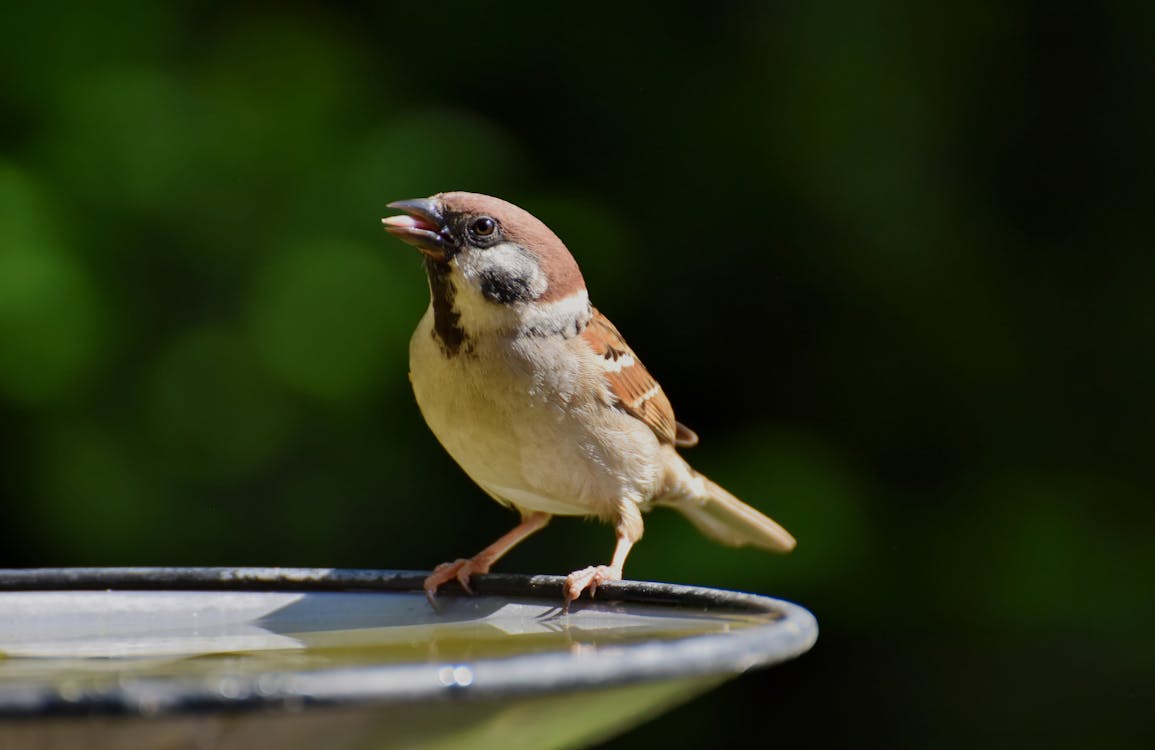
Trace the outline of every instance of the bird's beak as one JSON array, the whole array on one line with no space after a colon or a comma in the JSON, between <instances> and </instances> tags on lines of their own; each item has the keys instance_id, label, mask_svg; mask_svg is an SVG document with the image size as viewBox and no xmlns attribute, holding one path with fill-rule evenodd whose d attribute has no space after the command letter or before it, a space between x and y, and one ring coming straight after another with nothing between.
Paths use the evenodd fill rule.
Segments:
<instances>
[{"instance_id":1,"label":"bird's beak","mask_svg":"<svg viewBox=\"0 0 1155 750\"><path fill-rule=\"evenodd\" d=\"M388 207L405 211L404 215L393 216L382 219L385 229L403 241L414 246L428 257L437 262L444 262L448 256L448 241L446 236L440 201L433 198L424 198L391 202Z\"/></svg>"}]
</instances>

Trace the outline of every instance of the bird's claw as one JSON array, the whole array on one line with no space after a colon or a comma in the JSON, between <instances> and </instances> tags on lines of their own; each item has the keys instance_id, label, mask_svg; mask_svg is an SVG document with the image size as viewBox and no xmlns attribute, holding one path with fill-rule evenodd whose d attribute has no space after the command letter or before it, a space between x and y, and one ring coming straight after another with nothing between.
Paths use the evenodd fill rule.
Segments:
<instances>
[{"instance_id":1,"label":"bird's claw","mask_svg":"<svg viewBox=\"0 0 1155 750\"><path fill-rule=\"evenodd\" d=\"M598 566L591 566L567 575L564 585L564 594L565 598L563 610L568 612L570 603L580 597L583 591L589 590L591 599L595 596L598 586L603 583L622 580L622 569L612 566L600 565Z\"/></svg>"},{"instance_id":2,"label":"bird's claw","mask_svg":"<svg viewBox=\"0 0 1155 750\"><path fill-rule=\"evenodd\" d=\"M488 567L478 563L472 559L459 559L455 561L443 563L435 567L431 574L425 579L423 586L426 597L431 606L436 607L436 592L439 587L452 580L456 580L468 594L474 594L470 583L471 575L488 573Z\"/></svg>"}]
</instances>

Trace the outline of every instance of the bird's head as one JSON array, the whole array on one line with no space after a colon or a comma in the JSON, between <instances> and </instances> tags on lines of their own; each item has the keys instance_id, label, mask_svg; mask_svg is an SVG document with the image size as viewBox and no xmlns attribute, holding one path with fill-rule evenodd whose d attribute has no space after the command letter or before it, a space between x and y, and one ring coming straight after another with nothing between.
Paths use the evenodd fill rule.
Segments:
<instances>
[{"instance_id":1,"label":"bird's head","mask_svg":"<svg viewBox=\"0 0 1155 750\"><path fill-rule=\"evenodd\" d=\"M426 198L393 202L387 205L406 213L382 219L386 229L403 241L416 247L435 265L446 265L460 269L463 280L471 284L487 299L497 304L511 304L561 299L585 287L578 265L563 243L545 224L519 207L494 197L469 192L448 192Z\"/></svg>"},{"instance_id":2,"label":"bird's head","mask_svg":"<svg viewBox=\"0 0 1155 750\"><path fill-rule=\"evenodd\" d=\"M426 198L393 202L387 205L405 213L383 219L386 230L424 253L436 310L439 296L449 295L448 307L459 315L464 328L510 327L513 321L534 325L542 315L588 309L588 299L580 269L564 244L545 224L523 209L497 198L469 192L446 192Z\"/></svg>"}]
</instances>

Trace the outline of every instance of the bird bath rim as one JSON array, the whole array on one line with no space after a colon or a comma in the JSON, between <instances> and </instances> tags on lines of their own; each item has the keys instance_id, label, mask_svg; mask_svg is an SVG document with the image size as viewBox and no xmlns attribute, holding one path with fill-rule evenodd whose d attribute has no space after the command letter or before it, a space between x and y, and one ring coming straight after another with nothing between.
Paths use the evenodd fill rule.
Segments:
<instances>
[{"instance_id":1,"label":"bird bath rim","mask_svg":"<svg viewBox=\"0 0 1155 750\"><path fill-rule=\"evenodd\" d=\"M47 685L0 685L0 719L79 715L151 716L230 711L501 698L545 692L563 692L684 678L723 678L786 661L807 652L817 638L817 621L800 605L762 595L669 583L622 581L602 585L592 606L648 605L698 613L751 615L756 622L729 631L599 648L590 653L545 652L459 662L421 662L231 676L213 681L134 676L77 697ZM134 567L130 568L53 568L0 570L0 594L17 591L151 591L407 593L419 592L427 572L411 571L311 568ZM558 622L564 625L568 616L560 612L564 576L492 574L473 578L474 595L556 605ZM440 597L468 597L453 587L446 587ZM574 603L575 612L592 605L587 598Z\"/></svg>"}]
</instances>

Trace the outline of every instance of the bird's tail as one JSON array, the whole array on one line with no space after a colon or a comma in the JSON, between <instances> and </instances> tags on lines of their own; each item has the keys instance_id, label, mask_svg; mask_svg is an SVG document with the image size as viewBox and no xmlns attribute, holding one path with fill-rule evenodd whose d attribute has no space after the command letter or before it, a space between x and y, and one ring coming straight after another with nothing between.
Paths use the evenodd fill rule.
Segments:
<instances>
[{"instance_id":1,"label":"bird's tail","mask_svg":"<svg viewBox=\"0 0 1155 750\"><path fill-rule=\"evenodd\" d=\"M714 540L733 546L751 545L774 552L788 553L797 545L794 537L775 521L737 498L708 478L686 465L685 469L689 472L689 481L682 482L682 489L663 498L659 504L670 506L681 512L703 533Z\"/></svg>"}]
</instances>

